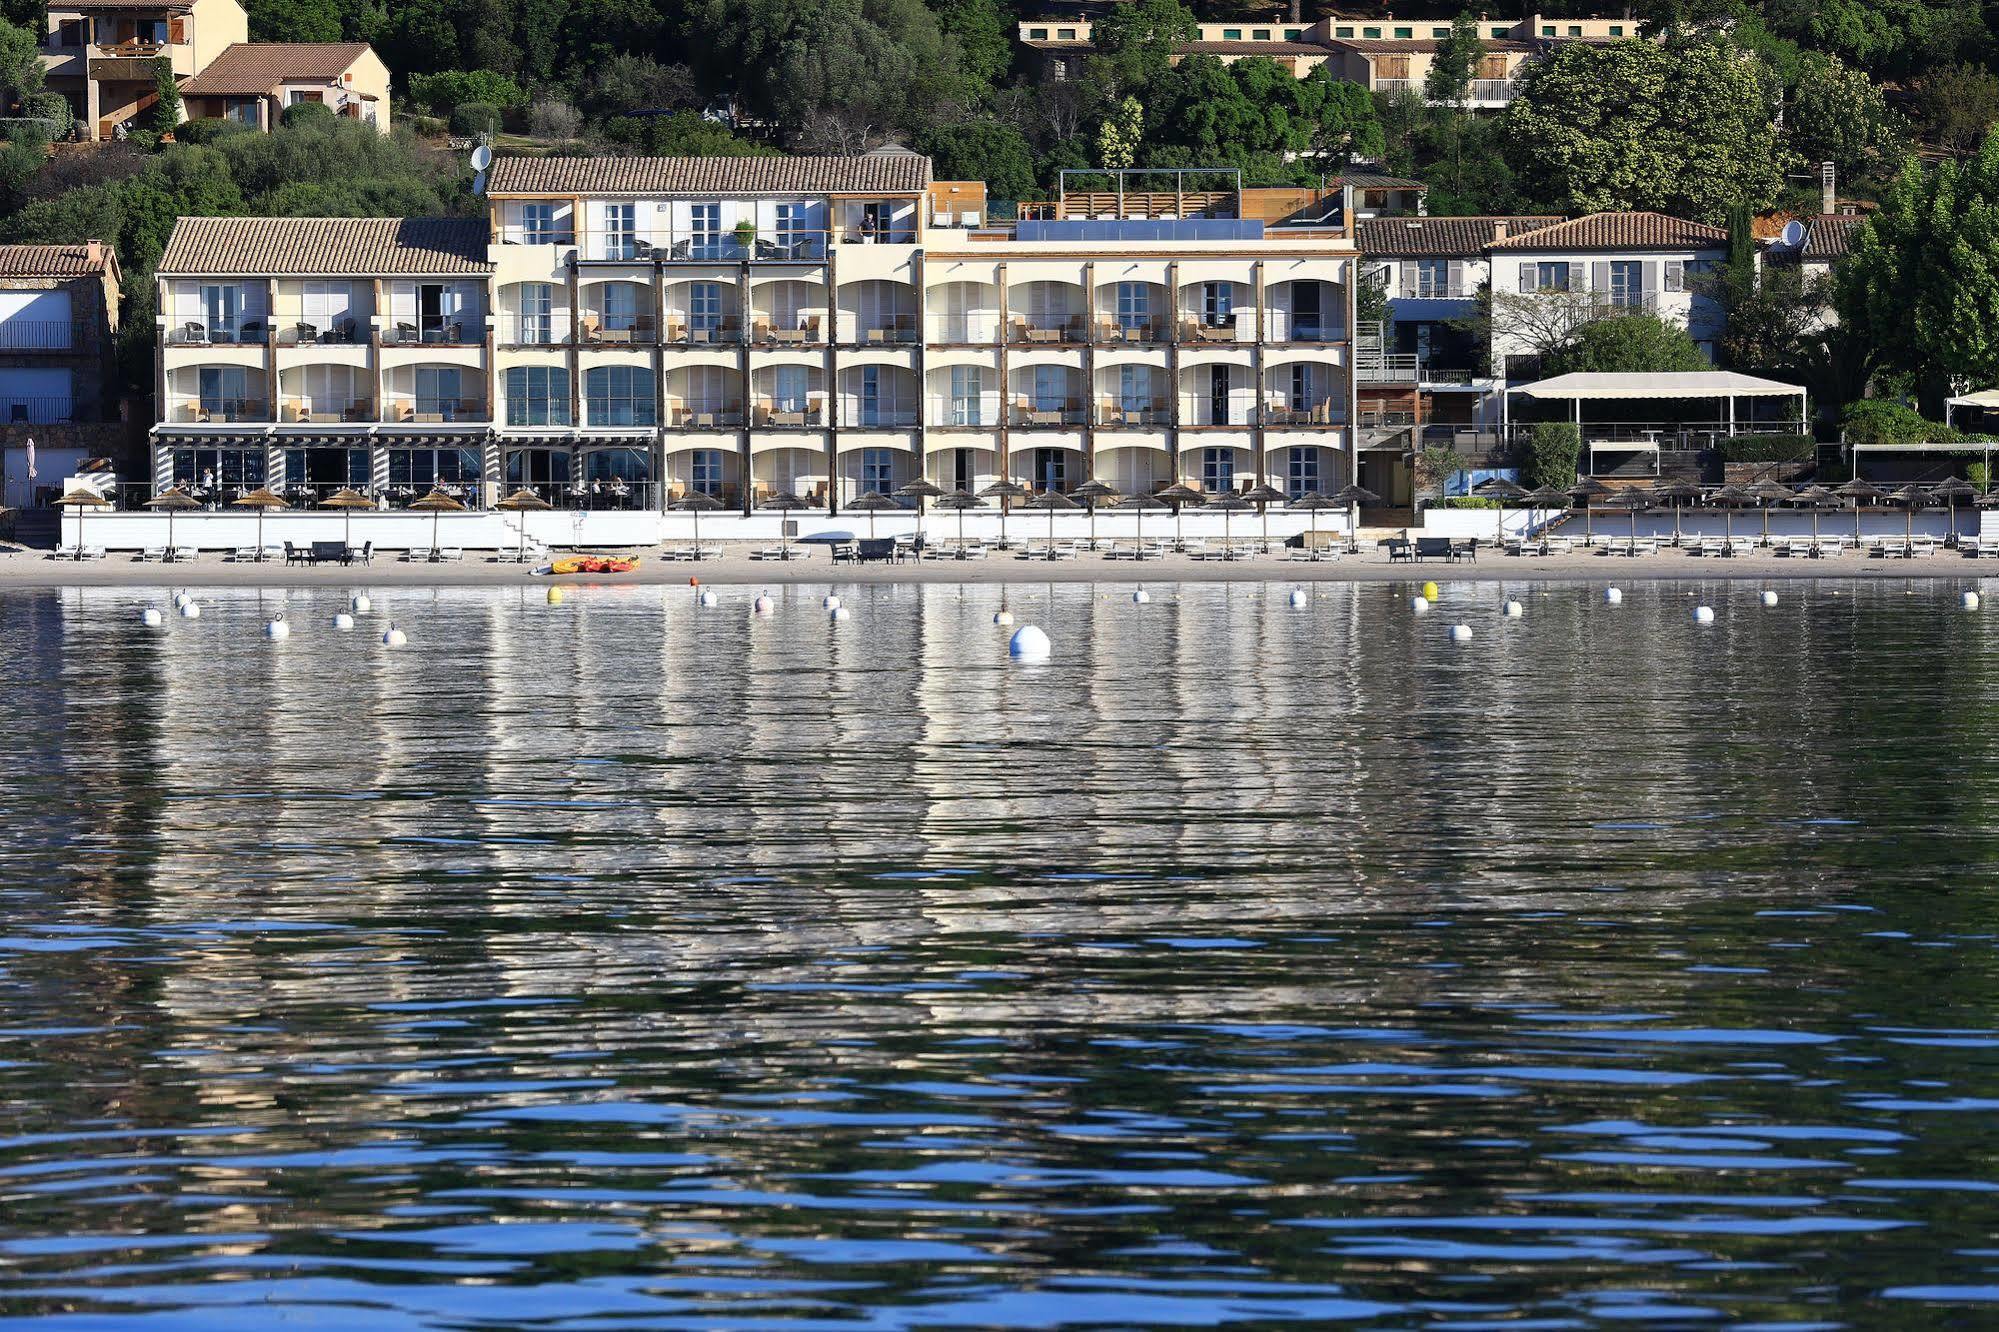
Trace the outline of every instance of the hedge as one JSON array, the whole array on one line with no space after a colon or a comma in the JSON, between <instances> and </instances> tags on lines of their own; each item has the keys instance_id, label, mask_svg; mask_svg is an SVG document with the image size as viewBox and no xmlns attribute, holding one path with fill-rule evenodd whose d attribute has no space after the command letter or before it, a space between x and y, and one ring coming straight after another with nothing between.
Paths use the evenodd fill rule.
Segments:
<instances>
[{"instance_id":1,"label":"hedge","mask_svg":"<svg viewBox=\"0 0 1999 1332\"><path fill-rule=\"evenodd\" d=\"M1725 463L1801 461L1810 460L1816 449L1816 440L1808 435L1761 434L1730 437L1718 442L1716 448Z\"/></svg>"}]
</instances>

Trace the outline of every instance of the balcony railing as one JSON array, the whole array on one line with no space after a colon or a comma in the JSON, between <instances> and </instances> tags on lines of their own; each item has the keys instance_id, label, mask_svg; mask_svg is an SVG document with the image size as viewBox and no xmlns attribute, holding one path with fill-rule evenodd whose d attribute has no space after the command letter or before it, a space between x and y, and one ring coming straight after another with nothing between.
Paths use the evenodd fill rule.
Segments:
<instances>
[{"instance_id":1,"label":"balcony railing","mask_svg":"<svg viewBox=\"0 0 1999 1332\"><path fill-rule=\"evenodd\" d=\"M529 346L567 346L571 340L574 326L568 314L529 315L503 314L498 323L498 340L501 345L512 347Z\"/></svg>"},{"instance_id":2,"label":"balcony railing","mask_svg":"<svg viewBox=\"0 0 1999 1332\"><path fill-rule=\"evenodd\" d=\"M252 318L236 323L209 323L197 320L184 321L169 329L166 338L167 345L177 347L198 346L246 345L267 346L273 337L270 325L260 318Z\"/></svg>"},{"instance_id":3,"label":"balcony railing","mask_svg":"<svg viewBox=\"0 0 1999 1332\"><path fill-rule=\"evenodd\" d=\"M1330 398L1300 403L1288 399L1267 404L1264 409L1264 425L1271 427L1328 427L1345 425L1347 417L1345 402Z\"/></svg>"},{"instance_id":4,"label":"balcony railing","mask_svg":"<svg viewBox=\"0 0 1999 1332\"><path fill-rule=\"evenodd\" d=\"M77 419L74 399L67 396L15 396L0 394L0 422L16 424L49 424L68 423Z\"/></svg>"},{"instance_id":5,"label":"balcony railing","mask_svg":"<svg viewBox=\"0 0 1999 1332\"><path fill-rule=\"evenodd\" d=\"M934 428L991 428L1000 425L1000 396L996 391L962 395L928 394L928 424Z\"/></svg>"},{"instance_id":6,"label":"balcony railing","mask_svg":"<svg viewBox=\"0 0 1999 1332\"><path fill-rule=\"evenodd\" d=\"M324 326L307 322L279 325L276 335L276 344L281 347L332 345L346 346L364 343L367 339L367 323L349 318Z\"/></svg>"},{"instance_id":7,"label":"balcony railing","mask_svg":"<svg viewBox=\"0 0 1999 1332\"><path fill-rule=\"evenodd\" d=\"M1474 79L1471 84L1470 100L1476 102L1510 102L1516 95L1516 83L1514 79Z\"/></svg>"},{"instance_id":8,"label":"balcony railing","mask_svg":"<svg viewBox=\"0 0 1999 1332\"><path fill-rule=\"evenodd\" d=\"M66 351L87 346L90 336L84 321L0 319L0 351Z\"/></svg>"},{"instance_id":9,"label":"balcony railing","mask_svg":"<svg viewBox=\"0 0 1999 1332\"><path fill-rule=\"evenodd\" d=\"M812 397L801 403L795 400L781 402L766 397L754 400L752 417L754 425L771 428L823 426L826 422L824 397Z\"/></svg>"},{"instance_id":10,"label":"balcony railing","mask_svg":"<svg viewBox=\"0 0 1999 1332\"><path fill-rule=\"evenodd\" d=\"M534 427L539 426L570 427L575 424L574 415L568 403L531 400L524 398L510 398L506 405L506 425L517 427Z\"/></svg>"},{"instance_id":11,"label":"balcony railing","mask_svg":"<svg viewBox=\"0 0 1999 1332\"><path fill-rule=\"evenodd\" d=\"M781 320L769 315L753 313L751 321L751 342L758 345L793 345L816 344L822 341L823 319L816 314Z\"/></svg>"},{"instance_id":12,"label":"balcony railing","mask_svg":"<svg viewBox=\"0 0 1999 1332\"><path fill-rule=\"evenodd\" d=\"M1220 400L1207 393L1184 395L1180 402L1180 426L1185 427L1248 427L1257 424L1259 395L1252 389L1229 390Z\"/></svg>"},{"instance_id":13,"label":"balcony railing","mask_svg":"<svg viewBox=\"0 0 1999 1332\"><path fill-rule=\"evenodd\" d=\"M1015 402L1011 415L1012 425L1024 428L1059 428L1079 426L1085 423L1088 408L1080 398L1058 402L1046 399L1038 400L1022 399Z\"/></svg>"},{"instance_id":14,"label":"balcony railing","mask_svg":"<svg viewBox=\"0 0 1999 1332\"><path fill-rule=\"evenodd\" d=\"M998 341L1000 323L996 313L931 315L929 319L929 338L934 343L951 344L993 345Z\"/></svg>"},{"instance_id":15,"label":"balcony railing","mask_svg":"<svg viewBox=\"0 0 1999 1332\"><path fill-rule=\"evenodd\" d=\"M1298 315L1288 310L1272 309L1266 315L1266 335L1271 342L1295 344L1325 344L1346 342L1347 330L1342 322L1315 314Z\"/></svg>"},{"instance_id":16,"label":"balcony railing","mask_svg":"<svg viewBox=\"0 0 1999 1332\"><path fill-rule=\"evenodd\" d=\"M403 398L390 399L384 418L394 422L419 424L480 422L489 420L486 401L475 398Z\"/></svg>"},{"instance_id":17,"label":"balcony railing","mask_svg":"<svg viewBox=\"0 0 1999 1332\"><path fill-rule=\"evenodd\" d=\"M469 317L443 322L428 322L418 325L400 322L380 332L381 345L387 347L412 346L478 346L484 342L484 323L476 318Z\"/></svg>"},{"instance_id":18,"label":"balcony railing","mask_svg":"<svg viewBox=\"0 0 1999 1332\"><path fill-rule=\"evenodd\" d=\"M694 262L761 262L810 261L824 258L829 240L845 238L821 229L790 229L765 233L728 231L716 232L651 231L640 233L567 228L533 228L516 225L497 228L496 238L501 245L544 245L575 248L579 261L614 263ZM914 243L912 234L903 243Z\"/></svg>"},{"instance_id":19,"label":"balcony railing","mask_svg":"<svg viewBox=\"0 0 1999 1332\"><path fill-rule=\"evenodd\" d=\"M914 313L884 313L865 320L854 315L853 345L912 345L919 340L918 324Z\"/></svg>"},{"instance_id":20,"label":"balcony railing","mask_svg":"<svg viewBox=\"0 0 1999 1332\"><path fill-rule=\"evenodd\" d=\"M865 429L897 429L913 427L918 423L918 407L913 399L887 398L871 401L855 395L842 395L840 402L840 422L843 427Z\"/></svg>"},{"instance_id":21,"label":"balcony railing","mask_svg":"<svg viewBox=\"0 0 1999 1332\"><path fill-rule=\"evenodd\" d=\"M599 315L585 314L579 324L580 341L589 345L628 345L651 346L659 341L658 321L651 315L621 316L614 322L607 322Z\"/></svg>"},{"instance_id":22,"label":"balcony railing","mask_svg":"<svg viewBox=\"0 0 1999 1332\"><path fill-rule=\"evenodd\" d=\"M181 397L169 399L169 420L188 423L269 423L271 419L269 402L251 398Z\"/></svg>"},{"instance_id":23,"label":"balcony railing","mask_svg":"<svg viewBox=\"0 0 1999 1332\"><path fill-rule=\"evenodd\" d=\"M669 345L707 346L712 345L738 345L743 339L743 328L740 319L732 315L692 322L687 315L670 313L667 317L663 341Z\"/></svg>"},{"instance_id":24,"label":"balcony railing","mask_svg":"<svg viewBox=\"0 0 1999 1332\"><path fill-rule=\"evenodd\" d=\"M669 403L667 411L667 425L674 428L691 429L740 427L743 423L743 404L739 401L696 401Z\"/></svg>"},{"instance_id":25,"label":"balcony railing","mask_svg":"<svg viewBox=\"0 0 1999 1332\"><path fill-rule=\"evenodd\" d=\"M293 399L285 402L282 409L282 420L286 422L315 423L364 423L375 421L374 399L361 397L337 398L316 397L311 399Z\"/></svg>"},{"instance_id":26,"label":"balcony railing","mask_svg":"<svg viewBox=\"0 0 1999 1332\"><path fill-rule=\"evenodd\" d=\"M1168 339L1170 323L1164 316L1099 316L1096 339L1099 344L1138 344L1164 342Z\"/></svg>"},{"instance_id":27,"label":"balcony railing","mask_svg":"<svg viewBox=\"0 0 1999 1332\"><path fill-rule=\"evenodd\" d=\"M1034 345L1080 343L1084 340L1085 319L1082 315L1049 314L1031 317L1016 316L1012 319L1009 332L1009 342L1014 345Z\"/></svg>"},{"instance_id":28,"label":"balcony railing","mask_svg":"<svg viewBox=\"0 0 1999 1332\"><path fill-rule=\"evenodd\" d=\"M1355 376L1360 383L1418 383L1419 358L1415 353L1401 354L1371 353L1357 360L1355 366Z\"/></svg>"},{"instance_id":29,"label":"balcony railing","mask_svg":"<svg viewBox=\"0 0 1999 1332\"><path fill-rule=\"evenodd\" d=\"M1255 322L1245 314L1243 318L1230 317L1224 320L1192 319L1182 321L1179 340L1184 343L1222 343L1226 344L1252 341L1255 333Z\"/></svg>"},{"instance_id":30,"label":"balcony railing","mask_svg":"<svg viewBox=\"0 0 1999 1332\"><path fill-rule=\"evenodd\" d=\"M1138 398L1115 396L1099 400L1097 416L1097 425L1108 428L1150 428L1168 426L1172 422L1173 406L1171 398L1159 397Z\"/></svg>"}]
</instances>

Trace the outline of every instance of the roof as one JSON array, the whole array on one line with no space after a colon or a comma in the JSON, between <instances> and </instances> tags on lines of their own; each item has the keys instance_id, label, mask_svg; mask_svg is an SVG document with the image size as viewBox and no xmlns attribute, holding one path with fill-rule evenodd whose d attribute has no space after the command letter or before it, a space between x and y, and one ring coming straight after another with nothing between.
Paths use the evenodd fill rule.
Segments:
<instances>
[{"instance_id":1,"label":"roof","mask_svg":"<svg viewBox=\"0 0 1999 1332\"><path fill-rule=\"evenodd\" d=\"M1808 220L1801 255L1804 261L1833 262L1843 258L1849 253L1861 227L1865 224L1866 218L1859 216L1830 215L1814 217Z\"/></svg>"},{"instance_id":2,"label":"roof","mask_svg":"<svg viewBox=\"0 0 1999 1332\"><path fill-rule=\"evenodd\" d=\"M103 272L108 265L115 265L110 247L103 245L78 244L74 245L0 245L0 278L58 278L94 276Z\"/></svg>"},{"instance_id":3,"label":"roof","mask_svg":"<svg viewBox=\"0 0 1999 1332\"><path fill-rule=\"evenodd\" d=\"M1492 250L1669 250L1710 248L1727 244L1728 234L1724 229L1655 212L1638 211L1595 213L1492 243Z\"/></svg>"},{"instance_id":4,"label":"roof","mask_svg":"<svg viewBox=\"0 0 1999 1332\"><path fill-rule=\"evenodd\" d=\"M931 183L931 160L920 154L901 152L837 157L504 157L495 162L488 183L488 194L717 194L918 193Z\"/></svg>"},{"instance_id":5,"label":"roof","mask_svg":"<svg viewBox=\"0 0 1999 1332\"><path fill-rule=\"evenodd\" d=\"M335 82L372 48L366 43L245 43L230 44L205 68L180 86L184 96L264 95L285 82Z\"/></svg>"},{"instance_id":6,"label":"roof","mask_svg":"<svg viewBox=\"0 0 1999 1332\"><path fill-rule=\"evenodd\" d=\"M1569 400L1711 398L1738 397L1802 397L1807 390L1799 386L1722 370L1643 373L1571 373L1508 390L1531 397Z\"/></svg>"},{"instance_id":7,"label":"roof","mask_svg":"<svg viewBox=\"0 0 1999 1332\"><path fill-rule=\"evenodd\" d=\"M1356 222L1356 242L1363 255L1416 256L1477 256L1494 244L1495 230L1503 227L1508 238L1549 227L1562 221L1557 216L1480 216L1466 217L1420 216L1361 219Z\"/></svg>"},{"instance_id":8,"label":"roof","mask_svg":"<svg viewBox=\"0 0 1999 1332\"><path fill-rule=\"evenodd\" d=\"M1181 53L1196 54L1257 56L1293 56L1300 55L1324 57L1331 53L1325 44L1313 42L1274 40L1253 41L1237 40L1217 41L1198 41L1175 44L1174 50Z\"/></svg>"},{"instance_id":9,"label":"roof","mask_svg":"<svg viewBox=\"0 0 1999 1332\"><path fill-rule=\"evenodd\" d=\"M362 218L184 217L178 220L157 269L161 275L206 276L365 276L487 274L494 268L487 258L490 225L483 219L437 218Z\"/></svg>"},{"instance_id":10,"label":"roof","mask_svg":"<svg viewBox=\"0 0 1999 1332\"><path fill-rule=\"evenodd\" d=\"M1329 177L1326 183L1331 189L1349 185L1359 189L1390 189L1427 191L1427 184L1418 180L1381 174L1361 172L1351 172Z\"/></svg>"},{"instance_id":11,"label":"roof","mask_svg":"<svg viewBox=\"0 0 1999 1332\"><path fill-rule=\"evenodd\" d=\"M50 13L57 15L73 12L86 12L110 10L130 10L154 8L183 12L192 8L194 0L157 0L150 4L137 0L56 0L46 6Z\"/></svg>"},{"instance_id":12,"label":"roof","mask_svg":"<svg viewBox=\"0 0 1999 1332\"><path fill-rule=\"evenodd\" d=\"M1433 52L1439 48L1442 39L1432 38L1381 39L1361 38L1334 38L1327 41L1325 46L1345 48L1361 54L1384 54ZM1486 52L1530 52L1536 49L1533 43L1511 39L1486 39L1481 44Z\"/></svg>"},{"instance_id":13,"label":"roof","mask_svg":"<svg viewBox=\"0 0 1999 1332\"><path fill-rule=\"evenodd\" d=\"M1946 398L1946 404L1951 407L1968 406L1986 409L1999 409L1999 388L1976 391Z\"/></svg>"}]
</instances>

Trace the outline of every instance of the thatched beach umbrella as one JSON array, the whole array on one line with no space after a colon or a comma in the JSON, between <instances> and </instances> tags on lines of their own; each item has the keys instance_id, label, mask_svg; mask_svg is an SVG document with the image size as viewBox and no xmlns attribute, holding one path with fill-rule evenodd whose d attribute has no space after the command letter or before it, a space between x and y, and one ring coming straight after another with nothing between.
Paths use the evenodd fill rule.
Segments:
<instances>
[{"instance_id":1,"label":"thatched beach umbrella","mask_svg":"<svg viewBox=\"0 0 1999 1332\"><path fill-rule=\"evenodd\" d=\"M553 506L532 490L524 486L494 504L496 510L520 514L535 511L549 511ZM524 562L527 532L524 517L520 525L520 557Z\"/></svg>"},{"instance_id":2,"label":"thatched beach umbrella","mask_svg":"<svg viewBox=\"0 0 1999 1332\"><path fill-rule=\"evenodd\" d=\"M897 498L913 498L917 500L918 530L922 532L926 501L940 497L946 493L942 488L924 478L920 477L894 490L893 495Z\"/></svg>"},{"instance_id":3,"label":"thatched beach umbrella","mask_svg":"<svg viewBox=\"0 0 1999 1332\"><path fill-rule=\"evenodd\" d=\"M144 507L167 512L169 521L166 560L174 560L174 515L178 511L200 507L200 503L176 485L146 502Z\"/></svg>"},{"instance_id":4,"label":"thatched beach umbrella","mask_svg":"<svg viewBox=\"0 0 1999 1332\"><path fill-rule=\"evenodd\" d=\"M1154 493L1154 498L1171 507L1175 518L1175 546L1185 547L1180 515L1182 507L1188 505L1199 507L1207 500L1204 493L1183 483L1176 483Z\"/></svg>"},{"instance_id":5,"label":"thatched beach umbrella","mask_svg":"<svg viewBox=\"0 0 1999 1332\"><path fill-rule=\"evenodd\" d=\"M958 489L939 497L937 501L940 508L954 509L958 511L958 543L961 558L966 548L964 525L964 512L969 509L985 507L984 501L965 490Z\"/></svg>"},{"instance_id":6,"label":"thatched beach umbrella","mask_svg":"<svg viewBox=\"0 0 1999 1332\"><path fill-rule=\"evenodd\" d=\"M1811 508L1812 512L1812 538L1815 545L1819 536L1818 515L1822 508L1839 505L1840 501L1830 490L1821 485L1814 484L1804 487L1793 494L1789 501L1795 505Z\"/></svg>"},{"instance_id":7,"label":"thatched beach umbrella","mask_svg":"<svg viewBox=\"0 0 1999 1332\"><path fill-rule=\"evenodd\" d=\"M1567 491L1548 485L1543 485L1527 492L1521 498L1521 503L1532 510L1556 509L1565 512L1569 507L1569 497ZM1545 533L1546 528L1545 524L1541 530Z\"/></svg>"},{"instance_id":8,"label":"thatched beach umbrella","mask_svg":"<svg viewBox=\"0 0 1999 1332\"><path fill-rule=\"evenodd\" d=\"M768 497L757 506L761 509L778 512L792 512L812 507L807 502L790 492L779 492ZM781 560L788 563L789 533L788 525L781 521L780 526L781 548Z\"/></svg>"},{"instance_id":9,"label":"thatched beach umbrella","mask_svg":"<svg viewBox=\"0 0 1999 1332\"><path fill-rule=\"evenodd\" d=\"M111 507L111 501L96 492L84 488L80 488L67 493L54 502L57 507L75 508L78 517L77 558L81 560L81 552L83 548L83 512L90 508Z\"/></svg>"},{"instance_id":10,"label":"thatched beach umbrella","mask_svg":"<svg viewBox=\"0 0 1999 1332\"><path fill-rule=\"evenodd\" d=\"M1225 545L1231 540L1231 515L1235 512L1246 511L1252 507L1245 498L1233 492L1223 492L1206 501L1205 508L1222 512L1224 516L1224 540Z\"/></svg>"},{"instance_id":11,"label":"thatched beach umbrella","mask_svg":"<svg viewBox=\"0 0 1999 1332\"><path fill-rule=\"evenodd\" d=\"M1674 538L1676 545L1681 538L1681 505L1684 500L1699 498L1702 492L1700 486L1692 482L1678 479L1663 481L1651 487L1650 494L1656 500L1671 500L1673 504L1674 520Z\"/></svg>"},{"instance_id":12,"label":"thatched beach umbrella","mask_svg":"<svg viewBox=\"0 0 1999 1332\"><path fill-rule=\"evenodd\" d=\"M691 490L669 504L669 508L676 511L687 512L693 514L694 540L694 554L697 562L701 557L699 524L701 512L718 510L723 507L722 502L714 496L704 491Z\"/></svg>"},{"instance_id":13,"label":"thatched beach umbrella","mask_svg":"<svg viewBox=\"0 0 1999 1332\"><path fill-rule=\"evenodd\" d=\"M1510 499L1518 500L1528 494L1527 489L1508 478L1501 476L1492 476L1473 487L1474 493L1482 497L1495 499L1498 505L1495 544L1504 545L1504 519L1506 502Z\"/></svg>"},{"instance_id":14,"label":"thatched beach umbrella","mask_svg":"<svg viewBox=\"0 0 1999 1332\"><path fill-rule=\"evenodd\" d=\"M1913 510L1929 502L1929 494L1919 486L1912 483L1902 487L1891 493L1888 497L1890 501L1903 506L1905 511L1905 542L1913 538Z\"/></svg>"},{"instance_id":15,"label":"thatched beach umbrella","mask_svg":"<svg viewBox=\"0 0 1999 1332\"><path fill-rule=\"evenodd\" d=\"M1613 488L1594 478L1582 478L1565 492L1572 499L1580 500L1584 506L1586 527L1585 545L1593 545L1593 513L1590 501L1614 494Z\"/></svg>"},{"instance_id":16,"label":"thatched beach umbrella","mask_svg":"<svg viewBox=\"0 0 1999 1332\"><path fill-rule=\"evenodd\" d=\"M1095 518L1099 501L1119 499L1120 491L1099 479L1092 478L1079 485L1070 496L1083 502L1089 514L1089 540L1092 550L1096 545Z\"/></svg>"},{"instance_id":17,"label":"thatched beach umbrella","mask_svg":"<svg viewBox=\"0 0 1999 1332\"><path fill-rule=\"evenodd\" d=\"M1308 549L1316 549L1317 541L1316 514L1320 511L1345 508L1336 499L1327 497L1315 491L1308 491L1287 501L1287 511L1306 511L1312 516L1309 520L1310 544Z\"/></svg>"},{"instance_id":18,"label":"thatched beach umbrella","mask_svg":"<svg viewBox=\"0 0 1999 1332\"><path fill-rule=\"evenodd\" d=\"M442 512L466 512L466 506L452 496L435 487L431 492L411 503L408 507L413 511L433 513L433 534L432 547L434 552L437 546Z\"/></svg>"},{"instance_id":19,"label":"thatched beach umbrella","mask_svg":"<svg viewBox=\"0 0 1999 1332\"><path fill-rule=\"evenodd\" d=\"M1767 547L1770 543L1769 522L1770 505L1789 502L1795 493L1790 486L1769 478L1764 478L1745 488L1754 497L1762 508L1762 544Z\"/></svg>"},{"instance_id":20,"label":"thatched beach umbrella","mask_svg":"<svg viewBox=\"0 0 1999 1332\"><path fill-rule=\"evenodd\" d=\"M1358 525L1357 509L1362 506L1377 505L1381 503L1381 496L1356 483L1350 483L1331 497L1333 503L1346 509L1349 520L1349 539L1350 543L1357 537Z\"/></svg>"},{"instance_id":21,"label":"thatched beach umbrella","mask_svg":"<svg viewBox=\"0 0 1999 1332\"><path fill-rule=\"evenodd\" d=\"M1757 504L1757 497L1745 487L1738 485L1724 485L1708 493L1707 499L1723 507L1726 540L1732 543L1732 516L1734 508Z\"/></svg>"},{"instance_id":22,"label":"thatched beach umbrella","mask_svg":"<svg viewBox=\"0 0 1999 1332\"><path fill-rule=\"evenodd\" d=\"M1047 558L1052 561L1055 557L1054 538L1055 523L1054 514L1059 511L1073 511L1082 507L1059 491L1049 490L1036 495L1023 502L1022 508L1045 510L1049 516L1049 527L1048 536L1049 548Z\"/></svg>"},{"instance_id":23,"label":"thatched beach umbrella","mask_svg":"<svg viewBox=\"0 0 1999 1332\"><path fill-rule=\"evenodd\" d=\"M343 543L351 547L351 512L357 509L373 509L374 501L352 488L344 487L333 492L320 502L321 507L343 510L344 526ZM532 494L523 489L522 494ZM504 501L500 507L506 507Z\"/></svg>"},{"instance_id":24,"label":"thatched beach umbrella","mask_svg":"<svg viewBox=\"0 0 1999 1332\"><path fill-rule=\"evenodd\" d=\"M1153 494L1139 493L1125 497L1118 505L1119 509L1130 508L1135 514L1136 531L1135 535L1141 559L1143 556L1143 533L1142 529L1143 513L1148 509L1164 509L1166 504Z\"/></svg>"},{"instance_id":25,"label":"thatched beach umbrella","mask_svg":"<svg viewBox=\"0 0 1999 1332\"><path fill-rule=\"evenodd\" d=\"M901 507L894 499L878 491L869 491L859 496L845 506L848 510L866 512L869 517L869 539L874 539L876 535L875 514L885 510L895 510Z\"/></svg>"},{"instance_id":26,"label":"thatched beach umbrella","mask_svg":"<svg viewBox=\"0 0 1999 1332\"><path fill-rule=\"evenodd\" d=\"M1612 503L1629 511L1630 517L1630 538L1634 543L1636 539L1636 513L1643 509L1649 509L1655 501L1653 495L1646 490L1633 488L1619 492L1610 499Z\"/></svg>"},{"instance_id":27,"label":"thatched beach umbrella","mask_svg":"<svg viewBox=\"0 0 1999 1332\"><path fill-rule=\"evenodd\" d=\"M1933 501L1940 499L1946 504L1949 535L1956 537L1955 506L1958 501L1975 499L1979 493L1969 482L1961 478L1952 477L1929 488L1929 494Z\"/></svg>"},{"instance_id":28,"label":"thatched beach umbrella","mask_svg":"<svg viewBox=\"0 0 1999 1332\"><path fill-rule=\"evenodd\" d=\"M1879 502L1887 497L1889 492L1871 482L1856 477L1832 489L1833 494L1854 503L1854 537L1857 545L1861 537L1860 505L1862 501Z\"/></svg>"},{"instance_id":29,"label":"thatched beach umbrella","mask_svg":"<svg viewBox=\"0 0 1999 1332\"><path fill-rule=\"evenodd\" d=\"M1261 544L1265 552L1269 550L1268 520L1268 506L1272 503L1282 503L1286 498L1285 493L1265 482L1242 494L1241 498L1247 502L1255 504L1258 508L1261 521Z\"/></svg>"},{"instance_id":30,"label":"thatched beach umbrella","mask_svg":"<svg viewBox=\"0 0 1999 1332\"><path fill-rule=\"evenodd\" d=\"M257 509L257 553L255 558L260 562L263 558L263 547L262 536L264 513L270 509L289 509L289 504L266 487L261 487L237 497L232 503L235 507L249 507Z\"/></svg>"},{"instance_id":31,"label":"thatched beach umbrella","mask_svg":"<svg viewBox=\"0 0 1999 1332\"><path fill-rule=\"evenodd\" d=\"M1010 501L1024 498L1031 493L1027 488L1004 478L985 487L977 493L979 498L995 498L999 500L1000 518L1000 529L999 542L1003 549L1007 545L1006 530L1006 520Z\"/></svg>"}]
</instances>

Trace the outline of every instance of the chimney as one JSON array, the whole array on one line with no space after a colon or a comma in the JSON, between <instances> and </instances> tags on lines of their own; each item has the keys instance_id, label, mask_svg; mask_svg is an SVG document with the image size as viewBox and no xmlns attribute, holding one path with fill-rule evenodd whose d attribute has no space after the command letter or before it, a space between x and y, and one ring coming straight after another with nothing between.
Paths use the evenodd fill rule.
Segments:
<instances>
[{"instance_id":1,"label":"chimney","mask_svg":"<svg viewBox=\"0 0 1999 1332\"><path fill-rule=\"evenodd\" d=\"M1495 243L1506 240L1508 236L1508 229L1505 220L1495 219L1492 224L1492 235L1491 240Z\"/></svg>"},{"instance_id":2,"label":"chimney","mask_svg":"<svg viewBox=\"0 0 1999 1332\"><path fill-rule=\"evenodd\" d=\"M91 239L85 242L86 261L93 267L99 267L103 265L105 260L105 246L101 240Z\"/></svg>"},{"instance_id":3,"label":"chimney","mask_svg":"<svg viewBox=\"0 0 1999 1332\"><path fill-rule=\"evenodd\" d=\"M1830 161L1825 161L1820 164L1821 184L1821 207L1820 211L1822 215L1833 215L1836 210L1836 165Z\"/></svg>"}]
</instances>

